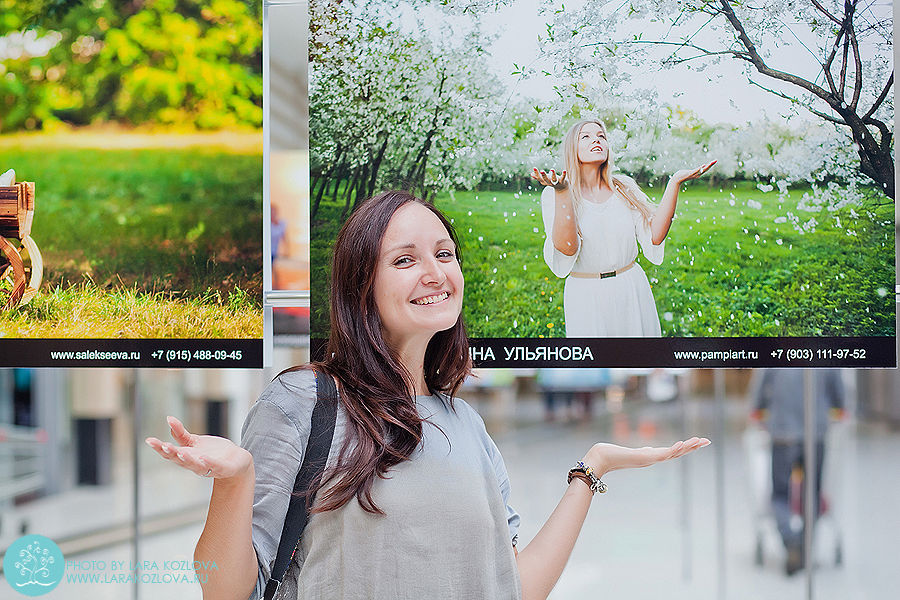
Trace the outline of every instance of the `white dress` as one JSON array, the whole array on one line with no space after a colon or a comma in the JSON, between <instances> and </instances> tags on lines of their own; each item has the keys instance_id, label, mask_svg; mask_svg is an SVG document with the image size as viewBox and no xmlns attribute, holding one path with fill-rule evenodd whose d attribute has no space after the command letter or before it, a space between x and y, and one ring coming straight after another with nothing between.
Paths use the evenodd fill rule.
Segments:
<instances>
[{"instance_id":1,"label":"white dress","mask_svg":"<svg viewBox=\"0 0 900 600\"><path fill-rule=\"evenodd\" d=\"M566 277L564 292L564 308L567 337L661 337L661 327L653 295L645 273L637 262L625 272L609 278L580 278L569 276L570 272L598 274L618 270L632 263L637 258L639 242L645 258L657 266L663 262L665 242L653 245L649 227L638 210L631 208L626 199L616 192L603 203L582 202L577 212L580 234L576 253L568 257L555 248L552 241L555 207L555 190L547 186L542 193L542 209L545 231L544 258L553 273L559 277Z\"/></svg>"}]
</instances>

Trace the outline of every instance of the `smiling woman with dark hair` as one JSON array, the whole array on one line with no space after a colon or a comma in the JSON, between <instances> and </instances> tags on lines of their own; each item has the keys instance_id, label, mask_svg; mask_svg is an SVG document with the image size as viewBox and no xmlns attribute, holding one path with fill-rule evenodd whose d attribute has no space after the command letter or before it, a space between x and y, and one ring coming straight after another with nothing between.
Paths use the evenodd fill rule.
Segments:
<instances>
[{"instance_id":1,"label":"smiling woman with dark hair","mask_svg":"<svg viewBox=\"0 0 900 600\"><path fill-rule=\"evenodd\" d=\"M520 553L515 549L520 516L509 506L510 486L503 460L475 410L453 395L470 372L468 344L461 313L464 286L455 235L449 222L431 205L405 192L387 192L365 202L346 222L334 246L331 297L331 330L324 361L283 372L266 388L245 421L241 448L227 439L189 434L177 419L168 419L177 445L150 438L147 443L162 456L200 475L215 478L207 521L194 555L198 561L215 561L218 567L201 583L205 598L230 599L260 598L270 575L297 473L310 441L311 419L317 396L316 377L333 377L337 384L339 403L332 447L323 476L312 488L311 516L277 597L345 599L376 598L489 598L493 599L546 598L562 573L595 492L606 490L599 478L613 470L646 466L683 455L709 443L699 437L664 448L630 449L598 442L569 473L569 486L558 506L535 538Z\"/></svg>"}]
</instances>

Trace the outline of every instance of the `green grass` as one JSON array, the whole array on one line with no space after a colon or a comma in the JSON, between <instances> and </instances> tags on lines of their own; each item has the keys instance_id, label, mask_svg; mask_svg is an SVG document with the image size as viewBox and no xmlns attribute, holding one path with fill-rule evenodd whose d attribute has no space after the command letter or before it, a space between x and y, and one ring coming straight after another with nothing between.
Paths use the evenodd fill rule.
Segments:
<instances>
[{"instance_id":1,"label":"green grass","mask_svg":"<svg viewBox=\"0 0 900 600\"><path fill-rule=\"evenodd\" d=\"M796 210L796 201L780 203L776 193L764 193L748 186L709 191L697 185L682 197L680 214L667 243L666 261L661 266L648 269L665 335L690 336L751 336L755 337L796 336L891 336L895 329L894 278L894 204L868 209L848 208L835 212L808 213ZM799 232L789 223L775 221L791 210L805 221L814 216L819 223L813 232Z\"/></svg>"},{"instance_id":2,"label":"green grass","mask_svg":"<svg viewBox=\"0 0 900 600\"><path fill-rule=\"evenodd\" d=\"M43 292L29 302L6 312L0 320L0 337L13 338L136 339L182 338L187 339L219 339L262 338L262 316L255 300L238 287L225 297L212 289L201 297L176 299L169 294L144 292L133 288L127 289L102 290L89 283L66 288L57 288Z\"/></svg>"},{"instance_id":3,"label":"green grass","mask_svg":"<svg viewBox=\"0 0 900 600\"><path fill-rule=\"evenodd\" d=\"M186 305L208 308L210 320L221 303L212 299L244 294L259 317L262 302L262 149L251 143L237 149L220 144L221 136L108 136L109 148L94 133L88 144L78 145L79 135L66 136L33 137L17 136L0 138L0 171L15 167L19 181L35 181L36 187L32 236L44 258L44 277L39 296L32 303L37 310L43 296L68 292L82 295L85 307L108 301L113 307L99 312L111 317L123 293L147 299L132 305L161 313L166 303L176 313ZM157 322L157 329L135 337L182 337L181 331L201 331L189 337L223 337L217 324L207 322L206 329L219 332L211 336L191 324L194 318L185 316L182 325ZM30 330L14 316L0 317L0 330L6 332ZM128 327L115 326L86 337L132 337ZM258 328L250 322L243 329L228 327L235 337L256 337ZM45 325L59 337L82 337L61 326ZM75 331L80 327L60 312L48 311ZM3 320L13 324L4 329Z\"/></svg>"},{"instance_id":4,"label":"green grass","mask_svg":"<svg viewBox=\"0 0 900 600\"><path fill-rule=\"evenodd\" d=\"M677 216L666 243L666 258L658 267L638 257L650 280L665 336L733 337L806 336L885 336L894 334L894 233L892 204L867 210L856 208L854 218L849 210L814 215L796 210L796 201L779 204L777 193L764 193L748 182L710 190L701 182L680 193ZM452 219L462 240L463 271L466 279L465 319L472 337L556 337L564 335L563 282L551 273L542 259L543 230L538 189L519 193L507 191L458 192L439 196L435 204ZM325 337L319 322L327 322L325 297L315 297L327 277L328 239L334 239L340 206L322 203L323 221L313 225L313 299L315 335ZM813 216L820 222L814 233L798 233L790 223L775 222L789 211L800 214L804 221Z\"/></svg>"}]
</instances>

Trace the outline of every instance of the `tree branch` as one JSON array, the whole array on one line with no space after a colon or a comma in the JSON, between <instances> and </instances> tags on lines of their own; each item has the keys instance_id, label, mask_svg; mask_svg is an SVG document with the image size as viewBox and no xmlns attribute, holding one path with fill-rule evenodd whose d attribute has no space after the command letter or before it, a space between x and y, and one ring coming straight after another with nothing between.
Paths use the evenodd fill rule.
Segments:
<instances>
[{"instance_id":1,"label":"tree branch","mask_svg":"<svg viewBox=\"0 0 900 600\"><path fill-rule=\"evenodd\" d=\"M868 120L877 110L882 104L893 87L894 75L892 71L881 93L869 111L863 117L864 121Z\"/></svg>"},{"instance_id":2,"label":"tree branch","mask_svg":"<svg viewBox=\"0 0 900 600\"><path fill-rule=\"evenodd\" d=\"M848 124L843 120L818 110L794 97L788 95L782 92L766 87L752 79L748 79L749 83L767 92L787 100L795 104L800 104L810 112L820 118L838 125L847 126Z\"/></svg>"},{"instance_id":3,"label":"tree branch","mask_svg":"<svg viewBox=\"0 0 900 600\"><path fill-rule=\"evenodd\" d=\"M811 3L824 15L830 20L836 24L841 26L841 20L832 15L826 10L824 6L820 4L817 0L811 0Z\"/></svg>"},{"instance_id":4,"label":"tree branch","mask_svg":"<svg viewBox=\"0 0 900 600\"><path fill-rule=\"evenodd\" d=\"M842 49L842 53L840 75L840 87L841 95L843 98L843 92L846 88L846 79L848 62L849 48L850 50L849 36L843 40Z\"/></svg>"},{"instance_id":5,"label":"tree branch","mask_svg":"<svg viewBox=\"0 0 900 600\"><path fill-rule=\"evenodd\" d=\"M855 112L857 109L859 100L861 96L863 85L863 68L856 32L853 26L853 18L855 14L855 8L858 0L854 0L852 12L848 16L848 36L851 42L851 46L853 50L854 66L856 73L854 91L851 106Z\"/></svg>"},{"instance_id":6,"label":"tree branch","mask_svg":"<svg viewBox=\"0 0 900 600\"><path fill-rule=\"evenodd\" d=\"M748 56L743 52L733 50L713 51L691 43L681 42L671 42L663 40L626 40L622 45L632 45L675 46L695 50L701 53L700 55L683 58L667 58L662 62L674 65L685 63L696 59L717 56L729 56L750 62ZM607 42L598 42L594 43L582 44L582 47L600 46Z\"/></svg>"},{"instance_id":7,"label":"tree branch","mask_svg":"<svg viewBox=\"0 0 900 600\"><path fill-rule=\"evenodd\" d=\"M843 97L838 88L835 84L831 72L832 66L838 51L841 45L841 40L845 32L843 26L842 26L837 33L833 44L831 50L824 63L821 63L821 67L825 78L831 91L836 97L841 98ZM840 89L841 91L843 88L843 81Z\"/></svg>"},{"instance_id":8,"label":"tree branch","mask_svg":"<svg viewBox=\"0 0 900 600\"><path fill-rule=\"evenodd\" d=\"M745 59L752 63L758 72L766 76L798 86L812 93L834 107L835 103L840 104L840 98L820 86L798 76L769 67L757 51L755 45L746 32L741 21L735 14L727 0L719 0L723 9L723 13L737 33L740 41L747 50L747 55Z\"/></svg>"},{"instance_id":9,"label":"tree branch","mask_svg":"<svg viewBox=\"0 0 900 600\"><path fill-rule=\"evenodd\" d=\"M874 126L880 131L880 146L884 149L888 149L891 137L891 133L885 123L879 120L873 119L868 119L864 121L866 125Z\"/></svg>"}]
</instances>

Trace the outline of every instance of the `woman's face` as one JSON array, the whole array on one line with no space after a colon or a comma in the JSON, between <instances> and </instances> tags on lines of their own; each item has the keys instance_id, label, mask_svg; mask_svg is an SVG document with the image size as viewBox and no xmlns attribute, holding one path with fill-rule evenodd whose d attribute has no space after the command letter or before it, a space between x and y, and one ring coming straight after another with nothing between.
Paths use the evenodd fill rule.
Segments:
<instances>
[{"instance_id":1,"label":"woman's face","mask_svg":"<svg viewBox=\"0 0 900 600\"><path fill-rule=\"evenodd\" d=\"M427 343L435 333L451 328L455 325L461 312L464 282L456 252L456 247L444 225L432 211L418 203L410 202L399 208L391 218L382 240L376 271L374 290L375 300L385 339L394 349L401 350L411 341L418 338Z\"/></svg>"},{"instance_id":2,"label":"woman's face","mask_svg":"<svg viewBox=\"0 0 900 600\"><path fill-rule=\"evenodd\" d=\"M580 164L601 164L606 162L608 158L609 146L605 130L599 123L589 122L582 126L578 135L577 144L577 153Z\"/></svg>"}]
</instances>

